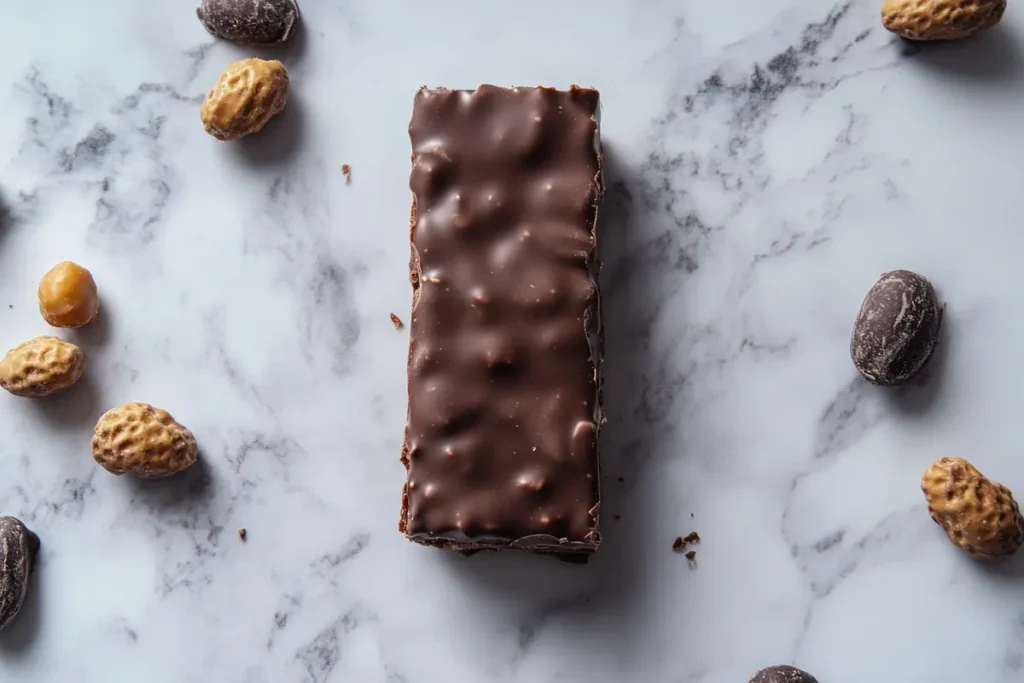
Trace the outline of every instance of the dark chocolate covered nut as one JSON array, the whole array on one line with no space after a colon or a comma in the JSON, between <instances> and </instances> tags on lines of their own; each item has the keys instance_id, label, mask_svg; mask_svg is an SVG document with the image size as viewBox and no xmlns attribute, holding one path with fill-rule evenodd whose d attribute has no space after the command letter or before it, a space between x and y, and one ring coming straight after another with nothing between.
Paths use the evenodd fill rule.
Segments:
<instances>
[{"instance_id":1,"label":"dark chocolate covered nut","mask_svg":"<svg viewBox=\"0 0 1024 683\"><path fill-rule=\"evenodd\" d=\"M806 672L791 666L781 665L777 666L768 667L759 671L750 679L750 683L817 683L817 679Z\"/></svg>"},{"instance_id":2,"label":"dark chocolate covered nut","mask_svg":"<svg viewBox=\"0 0 1024 683\"><path fill-rule=\"evenodd\" d=\"M28 588L29 580L36 554L40 546L39 538L19 520L13 517L5 516L0 518L0 631L12 622L22 607Z\"/></svg>"},{"instance_id":3,"label":"dark chocolate covered nut","mask_svg":"<svg viewBox=\"0 0 1024 683\"><path fill-rule=\"evenodd\" d=\"M883 274L866 295L854 325L851 343L851 356L858 371L871 382L883 386L899 386L911 380L925 365L933 353L938 340L942 314L936 294L930 282L921 275L905 270L898 270Z\"/></svg>"},{"instance_id":4,"label":"dark chocolate covered nut","mask_svg":"<svg viewBox=\"0 0 1024 683\"><path fill-rule=\"evenodd\" d=\"M300 16L297 0L202 0L201 6L197 10L197 15L207 30L214 35L239 44L248 45L268 45L282 43L288 40L294 32Z\"/></svg>"}]
</instances>

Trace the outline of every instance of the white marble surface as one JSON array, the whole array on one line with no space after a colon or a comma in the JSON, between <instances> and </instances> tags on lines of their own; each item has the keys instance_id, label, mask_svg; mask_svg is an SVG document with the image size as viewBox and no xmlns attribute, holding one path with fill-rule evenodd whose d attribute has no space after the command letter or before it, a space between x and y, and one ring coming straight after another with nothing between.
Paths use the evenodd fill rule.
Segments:
<instances>
[{"instance_id":1,"label":"white marble surface","mask_svg":"<svg viewBox=\"0 0 1024 683\"><path fill-rule=\"evenodd\" d=\"M304 30L294 47L276 51L291 71L294 96L285 115L260 136L238 144L217 143L201 130L197 104L227 63L253 52L211 39L193 15L193 2L1 0L0 188L8 211L0 230L0 346L47 332L33 301L38 277L58 260L74 259L94 270L105 310L97 326L72 334L88 354L87 381L68 395L39 403L0 395L0 513L18 515L40 534L45 548L24 613L0 638L0 680L67 683L401 683L554 682L744 683L759 666L795 662L825 683L1019 681L1024 674L1024 563L982 568L954 549L927 516L917 482L927 463L942 455L960 455L1024 494L1020 406L1024 397L1024 289L1016 286L1024 240L1019 208L1024 142L1024 8L1012 3L1003 26L977 41L923 49L903 44L880 27L877 0L584 1L495 3L304 0ZM391 327L389 311L407 317L408 120L414 90L422 83L469 87L481 82L597 86L602 92L609 189L602 218L607 336L604 547L585 568L526 556L458 556L413 546L397 532L407 336ZM913 268L932 277L947 303L945 345L923 381L898 393L879 391L858 380L847 353L850 326L864 292L883 270ZM89 457L91 426L103 409L134 399L165 407L196 433L203 463L175 480L147 483L107 475ZM703 535L695 568L669 549L674 536L696 529Z\"/></svg>"}]
</instances>

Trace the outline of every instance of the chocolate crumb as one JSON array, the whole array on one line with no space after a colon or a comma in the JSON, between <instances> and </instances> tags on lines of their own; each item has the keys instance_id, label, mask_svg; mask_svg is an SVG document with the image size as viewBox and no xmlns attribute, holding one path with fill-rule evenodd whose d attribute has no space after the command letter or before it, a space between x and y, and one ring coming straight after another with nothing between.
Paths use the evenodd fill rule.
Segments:
<instances>
[{"instance_id":1,"label":"chocolate crumb","mask_svg":"<svg viewBox=\"0 0 1024 683\"><path fill-rule=\"evenodd\" d=\"M238 530L238 535L241 540L246 540L247 534L247 530L243 527Z\"/></svg>"},{"instance_id":2,"label":"chocolate crumb","mask_svg":"<svg viewBox=\"0 0 1024 683\"><path fill-rule=\"evenodd\" d=\"M390 313L390 318L396 330L403 329L404 325L400 318L394 313Z\"/></svg>"},{"instance_id":3,"label":"chocolate crumb","mask_svg":"<svg viewBox=\"0 0 1024 683\"><path fill-rule=\"evenodd\" d=\"M672 548L674 551L678 552L685 548L688 545L694 543L699 543L701 539L699 535L695 530L684 537L677 537L673 543Z\"/></svg>"},{"instance_id":4,"label":"chocolate crumb","mask_svg":"<svg viewBox=\"0 0 1024 683\"><path fill-rule=\"evenodd\" d=\"M691 550L685 553L686 560L691 564L695 564L696 552Z\"/></svg>"},{"instance_id":5,"label":"chocolate crumb","mask_svg":"<svg viewBox=\"0 0 1024 683\"><path fill-rule=\"evenodd\" d=\"M621 477L618 477L618 482L623 483L625 481L623 477L619 476Z\"/></svg>"},{"instance_id":6,"label":"chocolate crumb","mask_svg":"<svg viewBox=\"0 0 1024 683\"><path fill-rule=\"evenodd\" d=\"M346 184L350 181L351 171L351 166L348 164L344 164L341 166L341 170L344 176Z\"/></svg>"},{"instance_id":7,"label":"chocolate crumb","mask_svg":"<svg viewBox=\"0 0 1024 683\"><path fill-rule=\"evenodd\" d=\"M614 519L616 520L620 520L621 518L621 516L619 515L614 515Z\"/></svg>"}]
</instances>

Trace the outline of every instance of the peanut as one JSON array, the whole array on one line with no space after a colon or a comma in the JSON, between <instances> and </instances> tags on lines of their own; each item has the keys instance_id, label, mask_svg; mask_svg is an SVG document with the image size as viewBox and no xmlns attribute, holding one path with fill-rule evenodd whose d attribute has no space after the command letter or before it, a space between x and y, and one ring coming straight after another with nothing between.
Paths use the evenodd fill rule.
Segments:
<instances>
[{"instance_id":1,"label":"peanut","mask_svg":"<svg viewBox=\"0 0 1024 683\"><path fill-rule=\"evenodd\" d=\"M974 558L990 560L1012 556L1024 541L1024 520L1011 493L1005 486L991 481L965 459L944 457L929 466L922 479L922 487L932 519L943 528L954 543Z\"/></svg>"},{"instance_id":2,"label":"peanut","mask_svg":"<svg viewBox=\"0 0 1024 683\"><path fill-rule=\"evenodd\" d=\"M48 396L71 387L80 379L84 369L84 356L81 350L75 345L51 336L41 336L20 344L9 351L0 363L0 387L17 396L36 398Z\"/></svg>"},{"instance_id":3,"label":"peanut","mask_svg":"<svg viewBox=\"0 0 1024 683\"><path fill-rule=\"evenodd\" d=\"M1001 19L1006 7L1006 0L885 0L882 10L882 22L885 28L909 40L948 40L966 37L980 30L995 26Z\"/></svg>"},{"instance_id":4,"label":"peanut","mask_svg":"<svg viewBox=\"0 0 1024 683\"><path fill-rule=\"evenodd\" d=\"M289 80L285 68L279 61L251 58L232 63L224 71L215 87L210 90L199 112L206 131L219 140L231 140L260 131L266 123L283 109L287 101L289 89Z\"/></svg>"},{"instance_id":5,"label":"peanut","mask_svg":"<svg viewBox=\"0 0 1024 683\"><path fill-rule=\"evenodd\" d=\"M182 471L195 463L197 456L197 444L191 432L179 423L167 412L144 403L129 403L112 409L100 417L95 428L91 445L94 459L110 472L119 475L126 473L149 479L166 477Z\"/></svg>"}]
</instances>

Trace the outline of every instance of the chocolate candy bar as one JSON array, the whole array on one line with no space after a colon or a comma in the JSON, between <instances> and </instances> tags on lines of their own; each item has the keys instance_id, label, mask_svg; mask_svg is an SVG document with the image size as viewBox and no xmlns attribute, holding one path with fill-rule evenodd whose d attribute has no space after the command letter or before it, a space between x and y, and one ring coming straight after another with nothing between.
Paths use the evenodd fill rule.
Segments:
<instances>
[{"instance_id":1,"label":"chocolate candy bar","mask_svg":"<svg viewBox=\"0 0 1024 683\"><path fill-rule=\"evenodd\" d=\"M408 365L408 416L402 460L408 470L399 529L417 543L465 551L514 548L568 556L593 552L599 545L599 458L601 333L595 227L602 187L598 92L590 89L506 88L485 85L474 91L422 88L416 95L410 129L412 148L411 278L413 298Z\"/></svg>"}]
</instances>

